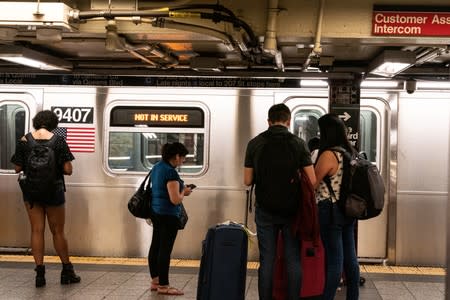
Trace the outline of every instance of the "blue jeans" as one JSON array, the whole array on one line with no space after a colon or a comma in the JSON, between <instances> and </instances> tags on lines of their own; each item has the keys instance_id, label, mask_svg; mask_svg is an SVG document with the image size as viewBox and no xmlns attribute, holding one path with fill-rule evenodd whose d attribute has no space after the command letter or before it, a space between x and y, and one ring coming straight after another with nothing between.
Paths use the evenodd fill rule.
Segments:
<instances>
[{"instance_id":1,"label":"blue jeans","mask_svg":"<svg viewBox=\"0 0 450 300\"><path fill-rule=\"evenodd\" d=\"M260 256L259 260L260 264L258 271L258 291L260 300L272 300L272 292L274 264L276 256L277 242L279 230L282 230L284 245L284 249L285 261L289 262L286 267L288 278L288 299L299 299L301 284L300 244L300 239L293 236L291 228L291 222L290 218L284 219L274 217L263 211L257 207L255 213L255 220L257 227L257 233L259 250Z\"/></svg>"},{"instance_id":2,"label":"blue jeans","mask_svg":"<svg viewBox=\"0 0 450 300\"><path fill-rule=\"evenodd\" d=\"M333 207L331 201L327 200L323 200L318 203L319 213L320 231L325 251L326 261L326 279L323 300L333 300L340 281L341 276L343 269L345 274L347 293L346 300L357 300L359 297L359 281L360 275L359 270L359 266L356 255L354 231L355 219L344 217L337 206Z\"/></svg>"}]
</instances>

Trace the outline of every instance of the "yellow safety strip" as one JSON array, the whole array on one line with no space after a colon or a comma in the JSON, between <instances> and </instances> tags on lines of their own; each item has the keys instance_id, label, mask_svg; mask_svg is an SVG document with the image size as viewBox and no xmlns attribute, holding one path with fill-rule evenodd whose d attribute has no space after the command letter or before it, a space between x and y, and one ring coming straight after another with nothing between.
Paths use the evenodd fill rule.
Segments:
<instances>
[{"instance_id":1,"label":"yellow safety strip","mask_svg":"<svg viewBox=\"0 0 450 300\"><path fill-rule=\"evenodd\" d=\"M445 276L446 272L445 268L435 267L387 266L373 265L366 264L368 265L360 265L360 269L362 273L404 274L423 275L430 275ZM71 261L76 264L87 264L110 265L132 265L143 266L147 265L147 258L131 258L109 257L89 257L71 256ZM34 262L32 255L0 255L0 262ZM185 267L198 268L200 265L200 260L175 259L171 259L171 267ZM59 256L45 256L44 261L47 263L60 263ZM259 266L259 262L247 262L247 269L257 270Z\"/></svg>"}]
</instances>

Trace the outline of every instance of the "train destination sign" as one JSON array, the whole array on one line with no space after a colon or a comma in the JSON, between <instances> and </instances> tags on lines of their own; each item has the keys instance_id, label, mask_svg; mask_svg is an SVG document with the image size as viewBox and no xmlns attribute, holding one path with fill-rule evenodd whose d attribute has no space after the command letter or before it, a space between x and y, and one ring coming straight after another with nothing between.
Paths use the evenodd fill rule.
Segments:
<instances>
[{"instance_id":1,"label":"train destination sign","mask_svg":"<svg viewBox=\"0 0 450 300\"><path fill-rule=\"evenodd\" d=\"M110 126L135 126L162 127L179 127L200 128L204 128L204 115L202 110L198 108L187 107L143 107L117 106L111 111L110 122Z\"/></svg>"},{"instance_id":2,"label":"train destination sign","mask_svg":"<svg viewBox=\"0 0 450 300\"><path fill-rule=\"evenodd\" d=\"M406 9L402 11L400 6L390 11L388 8L383 8L379 9L375 6L373 11L372 24L372 34L379 36L450 36L450 8L447 12L443 7L441 11L429 11L425 8L421 8L425 11L418 11L418 9L408 11Z\"/></svg>"}]
</instances>

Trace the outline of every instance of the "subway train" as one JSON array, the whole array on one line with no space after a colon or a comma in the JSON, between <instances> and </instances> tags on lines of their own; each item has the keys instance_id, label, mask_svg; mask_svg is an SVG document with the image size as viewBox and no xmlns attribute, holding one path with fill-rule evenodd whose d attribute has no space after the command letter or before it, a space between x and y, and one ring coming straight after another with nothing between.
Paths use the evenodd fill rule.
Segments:
<instances>
[{"instance_id":1,"label":"subway train","mask_svg":"<svg viewBox=\"0 0 450 300\"><path fill-rule=\"evenodd\" d=\"M3 249L29 247L30 229L13 166L10 162L17 140L32 128L32 117L42 109L52 109L60 119L58 133L65 136L75 157L73 176L66 176L66 231L72 256L146 257L152 236L152 228L143 220L134 218L127 209L127 202L151 167L160 159L161 147L165 142L180 141L190 150L186 162L179 170L183 181L197 185L197 189L184 202L190 218L186 228L179 232L173 253L173 258L198 259L201 254L201 244L209 227L228 220L248 224L250 231L255 229L253 212L248 214L247 189L243 184L243 165L247 142L267 127L267 111L274 103L285 103L292 111L291 131L306 141L318 134L318 118L329 110L329 92L327 84L298 88L261 87L255 84L249 87L225 86L225 78L222 87L194 87L184 86L150 87L106 85L102 82L85 82L81 85L25 84L0 84L0 245ZM444 266L446 259L446 209L448 197L450 87L417 86L415 93L405 90L402 82L385 81L386 86L362 85L360 96L360 148L381 171L386 186L385 207L381 215L373 219L358 222L357 240L358 254L361 261L399 265ZM257 260L257 245L254 237L250 237L249 260ZM46 253L53 254L51 236L46 232Z\"/></svg>"}]
</instances>

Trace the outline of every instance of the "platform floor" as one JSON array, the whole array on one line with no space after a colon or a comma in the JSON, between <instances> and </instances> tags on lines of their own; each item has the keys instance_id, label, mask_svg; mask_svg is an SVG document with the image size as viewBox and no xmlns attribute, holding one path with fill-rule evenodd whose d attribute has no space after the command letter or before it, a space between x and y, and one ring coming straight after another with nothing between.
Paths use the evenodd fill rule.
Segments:
<instances>
[{"instance_id":1,"label":"platform floor","mask_svg":"<svg viewBox=\"0 0 450 300\"><path fill-rule=\"evenodd\" d=\"M196 299L196 292L199 261L179 260L172 260L170 275L171 285L181 289L186 293L182 296L163 296L150 291L150 279L145 259L95 258L73 257L72 261L78 274L82 277L81 283L65 286L59 285L60 265L56 257L45 257L47 273L46 272L47 286L38 289L34 287L34 265L30 256L10 255L0 255L0 300L23 299L78 299L82 300L111 299L129 300L134 299ZM415 299L432 300L445 299L445 270L441 268L399 267L390 267L370 265L361 265L361 274L367 280L364 286L360 288L360 300L398 300ZM258 300L257 283L257 263L248 263L246 300ZM345 299L345 286L337 294L336 299Z\"/></svg>"}]
</instances>

